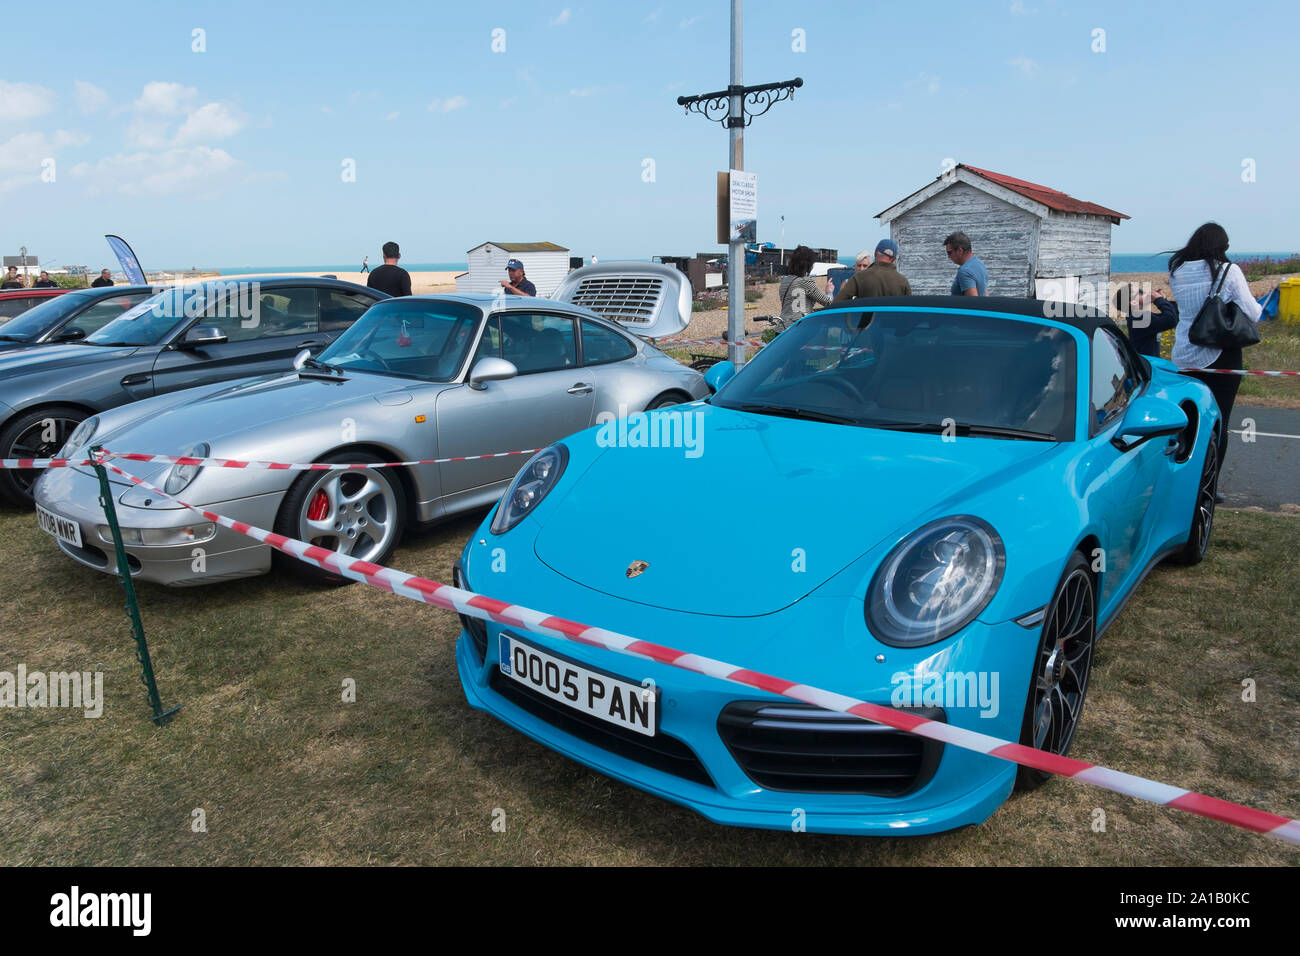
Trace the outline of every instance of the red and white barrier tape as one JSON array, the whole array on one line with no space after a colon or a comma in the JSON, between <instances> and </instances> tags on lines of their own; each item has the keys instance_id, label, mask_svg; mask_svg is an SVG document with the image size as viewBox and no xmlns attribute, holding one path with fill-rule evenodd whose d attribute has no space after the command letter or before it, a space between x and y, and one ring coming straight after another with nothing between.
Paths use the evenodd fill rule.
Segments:
<instances>
[{"instance_id":1,"label":"red and white barrier tape","mask_svg":"<svg viewBox=\"0 0 1300 956\"><path fill-rule=\"evenodd\" d=\"M18 469L23 470L83 466L91 464L90 459L43 458L41 459L0 459L0 469Z\"/></svg>"},{"instance_id":2,"label":"red and white barrier tape","mask_svg":"<svg viewBox=\"0 0 1300 956\"><path fill-rule=\"evenodd\" d=\"M1216 374L1238 375L1245 376L1250 375L1276 377L1300 377L1300 371L1269 371L1244 369L1240 370L1232 369L1187 369L1179 371L1186 373L1190 372Z\"/></svg>"},{"instance_id":3,"label":"red and white barrier tape","mask_svg":"<svg viewBox=\"0 0 1300 956\"><path fill-rule=\"evenodd\" d=\"M203 458L136 453L119 453L104 449L104 458L145 462L157 462L219 468L319 471L401 467L491 459L532 454L541 449L531 449L488 454L413 461L369 463L288 463L265 461L248 461L217 458Z\"/></svg>"},{"instance_id":4,"label":"red and white barrier tape","mask_svg":"<svg viewBox=\"0 0 1300 956\"><path fill-rule=\"evenodd\" d=\"M945 743L1091 784L1155 804L1168 806L1300 845L1300 821L1081 761L1053 754L885 706L812 687L596 627L592 627L350 557L244 523L186 503L104 461L105 467L131 482L198 513L205 518L315 566L399 595L474 617L581 644L609 649L769 692L892 727Z\"/></svg>"},{"instance_id":5,"label":"red and white barrier tape","mask_svg":"<svg viewBox=\"0 0 1300 956\"><path fill-rule=\"evenodd\" d=\"M722 339L695 339L673 338L663 338L651 341L656 348L662 345L713 345L726 346L732 344L730 341ZM746 339L740 340L738 344L748 347L761 348L768 343L761 340Z\"/></svg>"}]
</instances>

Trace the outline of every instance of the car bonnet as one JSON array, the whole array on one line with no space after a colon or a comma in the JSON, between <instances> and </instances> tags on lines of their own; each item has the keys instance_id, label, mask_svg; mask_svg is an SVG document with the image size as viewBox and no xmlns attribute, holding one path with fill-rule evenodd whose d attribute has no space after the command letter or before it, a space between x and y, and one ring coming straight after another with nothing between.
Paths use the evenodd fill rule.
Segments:
<instances>
[{"instance_id":1,"label":"car bonnet","mask_svg":"<svg viewBox=\"0 0 1300 956\"><path fill-rule=\"evenodd\" d=\"M687 612L728 616L758 616L793 604L878 544L912 532L937 506L952 505L943 513L956 513L965 499L1000 482L1008 484L1057 446L1051 443L970 438L945 443L939 435L910 434L749 414L706 405L691 405L669 410L688 415L699 412L702 438L695 458L685 448L609 447L555 500L539 507L536 555L550 568L582 585L628 600ZM599 429L568 440L601 442ZM632 503L652 495L656 503L646 508ZM628 575L635 561L647 564L640 573Z\"/></svg>"}]
</instances>

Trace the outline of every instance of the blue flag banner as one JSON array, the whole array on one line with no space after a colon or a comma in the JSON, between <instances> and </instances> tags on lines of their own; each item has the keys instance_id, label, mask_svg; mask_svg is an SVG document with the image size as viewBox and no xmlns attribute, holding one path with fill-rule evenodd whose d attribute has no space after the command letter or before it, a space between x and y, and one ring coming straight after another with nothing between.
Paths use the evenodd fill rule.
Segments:
<instances>
[{"instance_id":1,"label":"blue flag banner","mask_svg":"<svg viewBox=\"0 0 1300 956\"><path fill-rule=\"evenodd\" d=\"M147 285L148 283L135 255L127 242L123 239L115 235L105 235L106 239L121 265L128 282L133 285Z\"/></svg>"},{"instance_id":2,"label":"blue flag banner","mask_svg":"<svg viewBox=\"0 0 1300 956\"><path fill-rule=\"evenodd\" d=\"M1277 317L1278 313L1280 297L1279 288L1275 287L1272 291L1265 296L1257 300L1262 308L1262 312L1261 319L1272 319Z\"/></svg>"}]
</instances>

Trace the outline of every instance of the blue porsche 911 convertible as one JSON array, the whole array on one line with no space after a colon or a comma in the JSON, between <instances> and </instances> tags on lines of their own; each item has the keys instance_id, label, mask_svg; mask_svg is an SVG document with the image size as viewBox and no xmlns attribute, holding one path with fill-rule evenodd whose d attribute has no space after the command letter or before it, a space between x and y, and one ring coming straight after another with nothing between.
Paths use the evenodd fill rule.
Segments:
<instances>
[{"instance_id":1,"label":"blue porsche 911 convertible","mask_svg":"<svg viewBox=\"0 0 1300 956\"><path fill-rule=\"evenodd\" d=\"M806 316L736 373L727 362L710 371L716 394L703 402L607 421L543 450L527 463L456 563L457 585L495 598L1059 754L1068 752L1080 724L1095 643L1157 561L1201 561L1213 527L1222 422L1210 390L1163 360L1143 358L1108 318L1091 314L1058 319L1053 305L1019 299L915 297L855 300ZM1046 775L1002 760L661 663L464 617L456 658L468 702L587 766L726 824L857 834L922 834L982 822L1018 787L1034 788ZM653 497L668 504L652 511L632 503ZM707 541L695 529L717 528Z\"/></svg>"}]
</instances>

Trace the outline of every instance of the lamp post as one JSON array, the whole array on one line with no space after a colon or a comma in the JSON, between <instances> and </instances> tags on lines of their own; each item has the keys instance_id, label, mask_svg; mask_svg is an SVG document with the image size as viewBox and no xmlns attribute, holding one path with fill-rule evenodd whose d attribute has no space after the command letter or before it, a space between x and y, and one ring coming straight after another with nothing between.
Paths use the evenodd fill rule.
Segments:
<instances>
[{"instance_id":1,"label":"lamp post","mask_svg":"<svg viewBox=\"0 0 1300 956\"><path fill-rule=\"evenodd\" d=\"M781 225L780 236L781 251L780 254L780 264L783 270L784 266L784 214L780 218Z\"/></svg>"},{"instance_id":2,"label":"lamp post","mask_svg":"<svg viewBox=\"0 0 1300 956\"><path fill-rule=\"evenodd\" d=\"M755 116L762 115L776 102L793 97L794 90L804 85L801 78L747 87L742 85L742 0L731 0L730 85L724 90L690 96L678 96L677 103L689 113L693 111L719 123L729 130L729 169L740 171L744 169L743 130ZM729 357L738 369L744 363L745 349L740 343L744 336L744 301L745 241L729 237L728 250L728 327Z\"/></svg>"}]
</instances>

